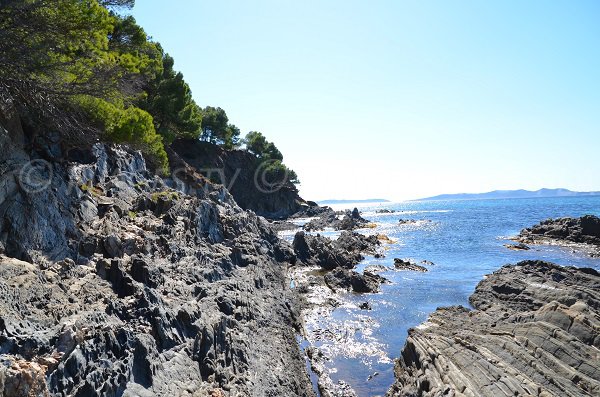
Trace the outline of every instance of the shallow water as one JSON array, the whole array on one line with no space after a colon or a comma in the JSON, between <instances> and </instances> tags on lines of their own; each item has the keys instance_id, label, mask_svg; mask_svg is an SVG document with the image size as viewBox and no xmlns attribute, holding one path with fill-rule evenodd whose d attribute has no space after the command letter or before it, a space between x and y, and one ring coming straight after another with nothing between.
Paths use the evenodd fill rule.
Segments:
<instances>
[{"instance_id":1,"label":"shallow water","mask_svg":"<svg viewBox=\"0 0 600 397\"><path fill-rule=\"evenodd\" d=\"M422 323L438 306L469 305L468 298L484 275L493 272L503 265L529 259L542 259L560 264L600 268L600 261L569 249L553 246L532 246L531 251L513 251L504 247L507 237L514 236L522 229L533 225L546 218L590 214L600 215L600 196L591 197L411 202L387 204L361 208L363 217L377 223L377 229L359 230L365 234L384 233L394 240L393 244L383 244L388 249L384 259L367 258L356 268L361 272L366 266L376 264L393 267L393 258L409 259L418 263L425 259L434 263L426 273L407 271L388 271L379 273L393 282L383 286L380 294L347 294L343 296L343 304L328 315L315 316L307 322L308 341L323 350L331 360L327 365L334 383L341 380L351 385L360 397L383 396L393 381L393 359L398 356L406 338L408 329ZM398 219L425 220L416 224L399 225ZM374 310L360 310L357 305L367 300ZM379 214L374 211L384 208L397 211L391 214ZM323 334L324 327L333 332ZM323 234L336 235L331 232Z\"/></svg>"}]
</instances>

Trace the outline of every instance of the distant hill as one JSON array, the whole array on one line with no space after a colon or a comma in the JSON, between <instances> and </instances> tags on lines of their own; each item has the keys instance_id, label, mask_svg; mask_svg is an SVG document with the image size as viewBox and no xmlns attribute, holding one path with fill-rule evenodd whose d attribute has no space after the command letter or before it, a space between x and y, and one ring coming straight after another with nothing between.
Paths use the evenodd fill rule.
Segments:
<instances>
[{"instance_id":1,"label":"distant hill","mask_svg":"<svg viewBox=\"0 0 600 397\"><path fill-rule=\"evenodd\" d=\"M557 189L542 189L534 191L522 190L497 190L485 193L470 193L446 194L420 199L414 201L439 200L458 200L481 199L501 199L524 198L558 197L591 196L600 195L600 191L590 192L577 192L566 189L559 188Z\"/></svg>"},{"instance_id":2,"label":"distant hill","mask_svg":"<svg viewBox=\"0 0 600 397\"><path fill-rule=\"evenodd\" d=\"M317 201L318 204L325 205L345 204L354 203L377 203L390 202L389 200L383 199L365 199L361 200L341 199L328 199L330 200L325 200Z\"/></svg>"}]
</instances>

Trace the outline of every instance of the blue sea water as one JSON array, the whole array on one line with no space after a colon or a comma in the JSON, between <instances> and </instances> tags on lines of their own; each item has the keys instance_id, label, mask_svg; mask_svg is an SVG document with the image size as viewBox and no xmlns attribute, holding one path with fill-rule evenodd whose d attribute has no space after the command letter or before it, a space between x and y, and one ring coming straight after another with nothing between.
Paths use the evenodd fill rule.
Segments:
<instances>
[{"instance_id":1,"label":"blue sea water","mask_svg":"<svg viewBox=\"0 0 600 397\"><path fill-rule=\"evenodd\" d=\"M406 339L408 329L422 323L437 307L453 305L469 306L468 299L483 276L493 272L503 265L529 259L542 259L560 264L600 269L600 259L594 259L570 249L556 246L532 246L531 251L513 251L504 247L507 237L514 236L522 229L536 224L545 219L567 216L576 217L588 214L600 215L600 196L584 197L490 200L470 200L407 202L395 204L388 203L360 208L364 217L376 223L378 227L360 231L366 233L383 233L396 241L389 245L384 259L366 258L356 269L361 272L368 265L378 264L393 267L393 258L409 259L418 263L425 259L436 264L425 273L406 271L388 271L379 273L393 282L389 285L384 285L380 294L348 294L343 297L349 304L336 309L328 318L320 319L320 326L337 330L345 335L334 335L329 339L314 344L326 351L331 360L327 365L332 371L331 377L334 382L342 380L352 386L360 397L383 396L393 381L393 359L398 357ZM399 225L399 218L425 221L415 224ZM374 310L360 310L357 305L367 300ZM395 210L393 214L380 214L375 211L383 208ZM348 344L348 349L335 349L336 344ZM366 380L377 371L376 377Z\"/></svg>"}]
</instances>

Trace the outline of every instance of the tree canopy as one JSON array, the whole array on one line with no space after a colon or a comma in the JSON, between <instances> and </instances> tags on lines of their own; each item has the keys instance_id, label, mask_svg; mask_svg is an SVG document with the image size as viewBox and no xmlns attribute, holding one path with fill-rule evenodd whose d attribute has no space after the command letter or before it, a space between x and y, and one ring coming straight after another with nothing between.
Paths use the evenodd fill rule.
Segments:
<instances>
[{"instance_id":1,"label":"tree canopy","mask_svg":"<svg viewBox=\"0 0 600 397\"><path fill-rule=\"evenodd\" d=\"M226 113L222 108L218 107L206 106L202 111L202 116L203 118L201 139L212 143L224 146L227 149L231 149L237 147L239 143L240 130L234 125L229 123L228 117Z\"/></svg>"},{"instance_id":2,"label":"tree canopy","mask_svg":"<svg viewBox=\"0 0 600 397\"><path fill-rule=\"evenodd\" d=\"M182 74L174 70L174 59L167 54L162 54L162 73L158 73L155 78L145 87L146 97L140 102L140 106L149 112L154 118L154 123L157 130L168 142L180 137L191 138L199 138L202 132L202 112L193 99L191 89L184 80Z\"/></svg>"},{"instance_id":3,"label":"tree canopy","mask_svg":"<svg viewBox=\"0 0 600 397\"><path fill-rule=\"evenodd\" d=\"M274 143L268 141L262 133L255 131L250 131L243 140L246 147L246 150L255 155L260 161L269 163L265 169L266 177L269 181L281 181L285 179L292 183L298 184L299 182L297 175L294 171L286 167L283 163L283 155Z\"/></svg>"},{"instance_id":4,"label":"tree canopy","mask_svg":"<svg viewBox=\"0 0 600 397\"><path fill-rule=\"evenodd\" d=\"M66 140L75 145L87 144L101 140L130 144L143 150L158 170L167 171L168 161L164 146L179 138L201 139L221 146L228 150L240 147L240 129L230 122L225 110L219 107L207 106L201 109L193 99L191 90L181 73L175 70L174 61L157 42L150 39L142 27L138 25L133 17L118 11L133 7L135 0L0 0L0 100L13 105L23 120L35 129L52 128L61 132ZM259 132L250 132L245 139L246 149L262 160L272 160L275 172L284 172L297 178L282 164L283 156L273 143L269 142Z\"/></svg>"}]
</instances>

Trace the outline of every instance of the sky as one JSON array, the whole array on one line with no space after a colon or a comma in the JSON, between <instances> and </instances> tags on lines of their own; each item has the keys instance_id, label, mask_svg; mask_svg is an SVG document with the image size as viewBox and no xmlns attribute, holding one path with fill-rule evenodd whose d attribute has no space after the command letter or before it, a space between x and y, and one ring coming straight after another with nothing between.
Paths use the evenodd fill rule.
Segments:
<instances>
[{"instance_id":1,"label":"sky","mask_svg":"<svg viewBox=\"0 0 600 397\"><path fill-rule=\"evenodd\" d=\"M392 200L412 199L444 193L481 192L499 189L532 189L560 187L583 191L600 190L600 2L593 0L496 1L304 0L206 0L138 0L132 12L139 24L175 58L175 68L183 73L199 106L221 106L241 132L260 131L282 151L285 163L299 174L301 195L308 200L386 198Z\"/></svg>"}]
</instances>

